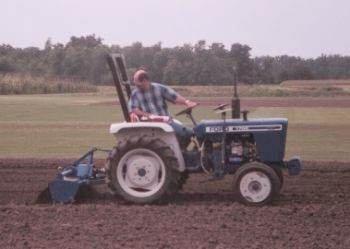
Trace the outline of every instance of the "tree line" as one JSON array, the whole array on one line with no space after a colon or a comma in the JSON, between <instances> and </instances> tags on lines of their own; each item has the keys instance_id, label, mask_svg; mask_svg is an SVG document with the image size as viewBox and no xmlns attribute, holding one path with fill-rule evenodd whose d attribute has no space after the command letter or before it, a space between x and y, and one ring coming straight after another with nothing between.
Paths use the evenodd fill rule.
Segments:
<instances>
[{"instance_id":1,"label":"tree line","mask_svg":"<svg viewBox=\"0 0 350 249\"><path fill-rule=\"evenodd\" d=\"M106 53L121 53L125 55L128 71L130 75L138 68L145 67L151 74L153 81L164 82L168 84L198 84L205 85L220 84L225 85L232 84L235 75L239 82L250 84L277 84L286 80L331 79L343 79L350 78L350 56L332 55L322 55L316 58L306 59L299 57L285 55L279 56L267 56L251 57L251 47L245 44L235 43L228 48L220 43L207 44L203 39L194 44L186 44L172 48L165 48L159 43L149 46L145 46L140 42L136 42L129 46L109 45L104 44L102 39L93 35L78 37L73 36L66 44L54 43L48 38L43 49L35 47L15 48L10 45L4 44L0 45L0 74L14 73L19 74L28 74L34 76L45 76L85 80L97 85L111 83L112 79L106 61Z\"/></svg>"}]
</instances>

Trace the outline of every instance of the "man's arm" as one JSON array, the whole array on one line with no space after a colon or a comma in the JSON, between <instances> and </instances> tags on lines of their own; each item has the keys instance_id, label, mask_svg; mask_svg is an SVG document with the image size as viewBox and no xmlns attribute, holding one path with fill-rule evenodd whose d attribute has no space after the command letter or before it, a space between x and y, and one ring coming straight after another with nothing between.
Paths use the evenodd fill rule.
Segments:
<instances>
[{"instance_id":1,"label":"man's arm","mask_svg":"<svg viewBox=\"0 0 350 249\"><path fill-rule=\"evenodd\" d=\"M171 117L165 116L160 116L145 112L144 112L137 108L135 108L132 113L130 113L131 122L136 122L140 121L139 116L144 117L146 117L146 121L148 119L157 122L169 122L170 118Z\"/></svg>"},{"instance_id":2,"label":"man's arm","mask_svg":"<svg viewBox=\"0 0 350 249\"><path fill-rule=\"evenodd\" d=\"M129 114L131 122L137 122L139 121L139 117L144 116L148 116L149 114L145 112L141 111L140 106L139 100L138 100L137 96L137 92L135 91L133 91L131 95L130 99L128 103Z\"/></svg>"},{"instance_id":3,"label":"man's arm","mask_svg":"<svg viewBox=\"0 0 350 249\"><path fill-rule=\"evenodd\" d=\"M197 103L186 99L177 93L171 88L167 86L161 85L162 89L162 93L164 98L169 101L176 104L180 104L185 105L188 107L193 107L197 105Z\"/></svg>"},{"instance_id":4,"label":"man's arm","mask_svg":"<svg viewBox=\"0 0 350 249\"><path fill-rule=\"evenodd\" d=\"M191 101L187 99L186 99L180 95L178 93L176 100L175 98L175 103L178 104L182 104L187 106L188 107L193 107L197 105L199 105L195 102Z\"/></svg>"},{"instance_id":5,"label":"man's arm","mask_svg":"<svg viewBox=\"0 0 350 249\"><path fill-rule=\"evenodd\" d=\"M132 111L132 113L137 114L135 115L148 117L152 114L151 113L145 112L143 111L138 108L133 108Z\"/></svg>"},{"instance_id":6,"label":"man's arm","mask_svg":"<svg viewBox=\"0 0 350 249\"><path fill-rule=\"evenodd\" d=\"M133 108L130 113L129 112L131 122L136 122L140 121L140 117L150 117L151 114L146 112L141 111L139 108Z\"/></svg>"},{"instance_id":7,"label":"man's arm","mask_svg":"<svg viewBox=\"0 0 350 249\"><path fill-rule=\"evenodd\" d=\"M131 113L130 114L131 122L138 122L140 117L144 116L145 117L149 118L153 115L151 113L145 112L141 110L138 108L133 108ZM189 100L187 100L183 97L179 95L178 95L176 99L175 100L175 104L182 104L187 106L188 107L193 107L197 105L199 105L198 104Z\"/></svg>"}]
</instances>

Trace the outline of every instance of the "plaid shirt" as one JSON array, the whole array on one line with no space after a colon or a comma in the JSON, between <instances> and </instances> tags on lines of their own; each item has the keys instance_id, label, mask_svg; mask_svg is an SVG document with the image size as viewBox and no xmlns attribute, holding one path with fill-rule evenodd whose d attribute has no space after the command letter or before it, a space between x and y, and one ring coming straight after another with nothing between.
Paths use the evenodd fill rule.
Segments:
<instances>
[{"instance_id":1,"label":"plaid shirt","mask_svg":"<svg viewBox=\"0 0 350 249\"><path fill-rule=\"evenodd\" d=\"M130 113L133 109L137 108L145 112L157 115L166 116L170 116L170 115L166 101L174 103L178 95L174 90L164 85L157 83L152 82L148 91L143 91L136 87L132 92L129 102L129 109Z\"/></svg>"}]
</instances>

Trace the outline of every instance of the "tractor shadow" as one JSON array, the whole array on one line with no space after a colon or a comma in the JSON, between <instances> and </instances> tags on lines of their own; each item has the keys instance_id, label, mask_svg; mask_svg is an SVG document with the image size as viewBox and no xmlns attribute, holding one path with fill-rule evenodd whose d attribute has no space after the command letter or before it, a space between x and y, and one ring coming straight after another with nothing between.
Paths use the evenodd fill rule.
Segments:
<instances>
[{"instance_id":1,"label":"tractor shadow","mask_svg":"<svg viewBox=\"0 0 350 249\"><path fill-rule=\"evenodd\" d=\"M145 205L159 206L178 205L178 206L199 205L216 205L216 204L228 206L234 204L240 204L235 198L232 192L202 193L204 192L180 192L173 195L162 199L157 202L150 204ZM77 195L75 200L74 205L89 204L104 204L108 205L112 204L116 205L135 206L142 206L142 204L137 204L129 202L125 200L120 196L111 194L110 192L101 192L91 188L85 190ZM295 204L320 204L325 202L319 200L317 201L308 199L303 196L293 195L293 196L282 194L272 202L266 206L289 206Z\"/></svg>"},{"instance_id":2,"label":"tractor shadow","mask_svg":"<svg viewBox=\"0 0 350 249\"><path fill-rule=\"evenodd\" d=\"M190 203L198 204L203 203L233 203L237 202L232 192L209 193L197 192L180 192L173 196L169 202L174 204L181 205L187 205Z\"/></svg>"},{"instance_id":3,"label":"tractor shadow","mask_svg":"<svg viewBox=\"0 0 350 249\"><path fill-rule=\"evenodd\" d=\"M148 205L156 206L179 205L202 204L216 204L218 203L231 204L236 202L231 193L222 193L218 194L212 193L185 193L181 192L160 200L154 203ZM76 197L74 204L93 204L91 203L100 204L112 204L121 205L136 206L140 206L140 204L136 204L129 202L125 200L120 196L111 194L107 192L104 193L92 191L89 195L80 195Z\"/></svg>"}]
</instances>

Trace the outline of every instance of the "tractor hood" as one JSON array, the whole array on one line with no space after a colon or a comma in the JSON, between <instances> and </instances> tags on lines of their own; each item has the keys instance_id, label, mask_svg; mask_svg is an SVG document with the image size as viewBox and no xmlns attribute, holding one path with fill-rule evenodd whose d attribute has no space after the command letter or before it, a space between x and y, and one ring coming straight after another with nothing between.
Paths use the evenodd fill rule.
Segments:
<instances>
[{"instance_id":1,"label":"tractor hood","mask_svg":"<svg viewBox=\"0 0 350 249\"><path fill-rule=\"evenodd\" d=\"M272 162L282 161L284 156L285 150L286 139L288 120L284 118L267 118L263 119L250 119L246 120L240 119L227 119L225 124L223 120L202 120L194 129L197 139L202 142L204 139L208 139L219 142L221 141L224 128L223 130L224 125L226 133L229 136L235 134L252 134L256 143L259 155L262 160Z\"/></svg>"}]
</instances>

